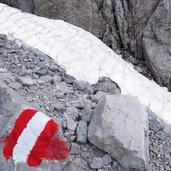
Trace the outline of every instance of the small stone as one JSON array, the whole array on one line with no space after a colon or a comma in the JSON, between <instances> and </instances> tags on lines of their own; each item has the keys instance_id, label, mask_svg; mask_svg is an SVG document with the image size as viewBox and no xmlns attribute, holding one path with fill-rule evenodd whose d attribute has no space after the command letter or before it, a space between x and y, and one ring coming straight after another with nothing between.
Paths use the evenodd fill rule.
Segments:
<instances>
[{"instance_id":1,"label":"small stone","mask_svg":"<svg viewBox=\"0 0 171 171\"><path fill-rule=\"evenodd\" d=\"M32 102L33 100L34 99L30 96L28 96L24 99L28 102Z\"/></svg>"},{"instance_id":2,"label":"small stone","mask_svg":"<svg viewBox=\"0 0 171 171\"><path fill-rule=\"evenodd\" d=\"M63 167L62 171L76 171L77 169L73 164L72 162L68 162L64 168Z\"/></svg>"},{"instance_id":3,"label":"small stone","mask_svg":"<svg viewBox=\"0 0 171 171\"><path fill-rule=\"evenodd\" d=\"M33 75L32 75L34 79L38 79L39 77L37 74L33 73Z\"/></svg>"},{"instance_id":4,"label":"small stone","mask_svg":"<svg viewBox=\"0 0 171 171\"><path fill-rule=\"evenodd\" d=\"M44 75L46 76L41 76L40 79L41 80L46 83L48 82L51 83L53 82L53 77L48 75Z\"/></svg>"},{"instance_id":5,"label":"small stone","mask_svg":"<svg viewBox=\"0 0 171 171\"><path fill-rule=\"evenodd\" d=\"M87 139L87 123L85 121L81 121L78 123L77 132L77 142L84 143L86 143Z\"/></svg>"},{"instance_id":6,"label":"small stone","mask_svg":"<svg viewBox=\"0 0 171 171\"><path fill-rule=\"evenodd\" d=\"M76 120L78 117L78 113L79 113L77 108L73 107L68 107L66 110L66 114L74 120Z\"/></svg>"},{"instance_id":7,"label":"small stone","mask_svg":"<svg viewBox=\"0 0 171 171\"><path fill-rule=\"evenodd\" d=\"M71 100L70 105L79 109L83 109L85 105L84 104L83 100L81 98L74 101L72 101Z\"/></svg>"},{"instance_id":8,"label":"small stone","mask_svg":"<svg viewBox=\"0 0 171 171\"><path fill-rule=\"evenodd\" d=\"M73 82L73 87L76 89L81 91L84 90L84 84L82 82L75 80Z\"/></svg>"},{"instance_id":9,"label":"small stone","mask_svg":"<svg viewBox=\"0 0 171 171\"><path fill-rule=\"evenodd\" d=\"M54 81L59 82L63 81L62 80L62 79L59 75L55 75L54 77Z\"/></svg>"},{"instance_id":10,"label":"small stone","mask_svg":"<svg viewBox=\"0 0 171 171\"><path fill-rule=\"evenodd\" d=\"M149 129L155 131L153 132L158 132L164 128L162 121L157 118L158 117L153 114L153 116L150 110L149 117Z\"/></svg>"},{"instance_id":11,"label":"small stone","mask_svg":"<svg viewBox=\"0 0 171 171\"><path fill-rule=\"evenodd\" d=\"M154 135L160 139L160 140L164 140L167 136L164 132L160 131L158 132Z\"/></svg>"},{"instance_id":12,"label":"small stone","mask_svg":"<svg viewBox=\"0 0 171 171\"><path fill-rule=\"evenodd\" d=\"M76 155L80 154L81 149L80 151L80 145L76 143L72 143L71 146L71 154L78 154Z\"/></svg>"},{"instance_id":13,"label":"small stone","mask_svg":"<svg viewBox=\"0 0 171 171\"><path fill-rule=\"evenodd\" d=\"M91 107L94 109L97 105L95 102L93 102Z\"/></svg>"},{"instance_id":14,"label":"small stone","mask_svg":"<svg viewBox=\"0 0 171 171\"><path fill-rule=\"evenodd\" d=\"M31 86L35 84L35 81L33 79L26 77L19 77L18 76L17 81L23 85L24 86Z\"/></svg>"},{"instance_id":15,"label":"small stone","mask_svg":"<svg viewBox=\"0 0 171 171\"><path fill-rule=\"evenodd\" d=\"M77 123L71 118L67 117L67 129L70 131L75 132L75 131L77 127Z\"/></svg>"},{"instance_id":16,"label":"small stone","mask_svg":"<svg viewBox=\"0 0 171 171\"><path fill-rule=\"evenodd\" d=\"M19 74L19 76L23 77L27 75L29 75L29 74L28 70L24 70L26 69L22 70Z\"/></svg>"},{"instance_id":17,"label":"small stone","mask_svg":"<svg viewBox=\"0 0 171 171\"><path fill-rule=\"evenodd\" d=\"M46 75L48 71L46 70L48 69L41 67L43 68L41 68L35 72L37 75L41 76Z\"/></svg>"},{"instance_id":18,"label":"small stone","mask_svg":"<svg viewBox=\"0 0 171 171\"><path fill-rule=\"evenodd\" d=\"M104 155L102 158L104 166L105 165L107 165L111 163L112 159L110 155L108 154Z\"/></svg>"},{"instance_id":19,"label":"small stone","mask_svg":"<svg viewBox=\"0 0 171 171\"><path fill-rule=\"evenodd\" d=\"M92 97L92 101L95 102L99 102L101 98L102 99L104 97L105 93L100 91L99 91Z\"/></svg>"},{"instance_id":20,"label":"small stone","mask_svg":"<svg viewBox=\"0 0 171 171\"><path fill-rule=\"evenodd\" d=\"M51 66L50 64L48 68L52 71L57 71L58 70L58 66L53 64L51 64Z\"/></svg>"},{"instance_id":21,"label":"small stone","mask_svg":"<svg viewBox=\"0 0 171 171\"><path fill-rule=\"evenodd\" d=\"M15 90L19 90L21 88L21 84L20 84L16 82L14 83L10 83L9 86L10 87L14 89Z\"/></svg>"},{"instance_id":22,"label":"small stone","mask_svg":"<svg viewBox=\"0 0 171 171\"><path fill-rule=\"evenodd\" d=\"M153 153L158 154L159 153L157 149L157 148L150 146L150 149Z\"/></svg>"},{"instance_id":23,"label":"small stone","mask_svg":"<svg viewBox=\"0 0 171 171\"><path fill-rule=\"evenodd\" d=\"M60 103L56 103L58 104L54 104L54 110L57 110L59 112L63 112L65 109L64 105Z\"/></svg>"},{"instance_id":24,"label":"small stone","mask_svg":"<svg viewBox=\"0 0 171 171\"><path fill-rule=\"evenodd\" d=\"M62 92L67 93L73 93L73 91L72 87L70 87L64 82L59 82L56 86L57 89Z\"/></svg>"},{"instance_id":25,"label":"small stone","mask_svg":"<svg viewBox=\"0 0 171 171\"><path fill-rule=\"evenodd\" d=\"M166 153L165 153L164 157L168 159L171 158L170 154Z\"/></svg>"},{"instance_id":26,"label":"small stone","mask_svg":"<svg viewBox=\"0 0 171 171\"><path fill-rule=\"evenodd\" d=\"M35 67L35 65L30 63L27 63L26 65L26 69L31 69L32 71Z\"/></svg>"},{"instance_id":27,"label":"small stone","mask_svg":"<svg viewBox=\"0 0 171 171\"><path fill-rule=\"evenodd\" d=\"M37 81L38 84L43 85L44 83L44 81L39 79Z\"/></svg>"},{"instance_id":28,"label":"small stone","mask_svg":"<svg viewBox=\"0 0 171 171\"><path fill-rule=\"evenodd\" d=\"M90 165L91 168L94 169L101 169L103 166L103 162L102 158L96 157L94 157Z\"/></svg>"},{"instance_id":29,"label":"small stone","mask_svg":"<svg viewBox=\"0 0 171 171\"><path fill-rule=\"evenodd\" d=\"M73 82L73 80L64 76L62 76L62 81L63 81L68 84L72 84Z\"/></svg>"},{"instance_id":30,"label":"small stone","mask_svg":"<svg viewBox=\"0 0 171 171\"><path fill-rule=\"evenodd\" d=\"M86 107L80 112L81 118L81 119L87 122L90 122L92 117L93 111L93 110Z\"/></svg>"},{"instance_id":31,"label":"small stone","mask_svg":"<svg viewBox=\"0 0 171 171\"><path fill-rule=\"evenodd\" d=\"M72 142L75 141L76 137L75 135L71 135L70 138L70 139Z\"/></svg>"},{"instance_id":32,"label":"small stone","mask_svg":"<svg viewBox=\"0 0 171 171\"><path fill-rule=\"evenodd\" d=\"M115 161L114 161L112 165L112 168L115 170L113 171L117 170L115 171L121 171L121 168L119 164ZM136 169L135 171L137 171Z\"/></svg>"},{"instance_id":33,"label":"small stone","mask_svg":"<svg viewBox=\"0 0 171 171\"><path fill-rule=\"evenodd\" d=\"M95 93L99 91L101 91L105 93L114 94L120 94L121 91L117 84L113 82L110 78L106 77L100 77L98 83L97 83L92 87L94 87L94 91Z\"/></svg>"},{"instance_id":34,"label":"small stone","mask_svg":"<svg viewBox=\"0 0 171 171\"><path fill-rule=\"evenodd\" d=\"M59 67L58 70L58 71L64 74L66 73L66 70L63 68Z\"/></svg>"},{"instance_id":35,"label":"small stone","mask_svg":"<svg viewBox=\"0 0 171 171\"><path fill-rule=\"evenodd\" d=\"M171 153L171 147L165 147L165 151L168 153Z\"/></svg>"},{"instance_id":36,"label":"small stone","mask_svg":"<svg viewBox=\"0 0 171 171\"><path fill-rule=\"evenodd\" d=\"M169 164L170 168L171 166L171 156L168 160Z\"/></svg>"},{"instance_id":37,"label":"small stone","mask_svg":"<svg viewBox=\"0 0 171 171\"><path fill-rule=\"evenodd\" d=\"M57 98L63 98L64 96L64 92L57 92L56 95Z\"/></svg>"}]
</instances>

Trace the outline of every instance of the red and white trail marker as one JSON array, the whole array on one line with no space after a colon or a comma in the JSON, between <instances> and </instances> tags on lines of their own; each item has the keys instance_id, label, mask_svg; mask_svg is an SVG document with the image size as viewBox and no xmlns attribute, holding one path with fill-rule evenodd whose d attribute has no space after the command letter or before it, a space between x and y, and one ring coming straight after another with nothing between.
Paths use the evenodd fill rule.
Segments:
<instances>
[{"instance_id":1,"label":"red and white trail marker","mask_svg":"<svg viewBox=\"0 0 171 171\"><path fill-rule=\"evenodd\" d=\"M3 149L3 154L6 159L7 160L12 157L14 161L15 164L22 162L26 163L30 166L34 166L35 167L40 165L43 159L48 160L66 160L69 155L69 150L65 141L62 140L58 137L53 136L59 131L59 127L58 126L51 118L36 110L32 109L26 109L21 113L17 119L16 118L15 124L12 130L6 138L5 143L5 145Z\"/></svg>"}]
</instances>

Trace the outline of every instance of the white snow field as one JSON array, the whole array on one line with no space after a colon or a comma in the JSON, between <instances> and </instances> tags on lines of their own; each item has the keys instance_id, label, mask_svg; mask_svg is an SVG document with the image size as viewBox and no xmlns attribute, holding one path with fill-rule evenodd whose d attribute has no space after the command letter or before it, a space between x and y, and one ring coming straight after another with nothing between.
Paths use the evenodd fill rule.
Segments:
<instances>
[{"instance_id":1,"label":"white snow field","mask_svg":"<svg viewBox=\"0 0 171 171\"><path fill-rule=\"evenodd\" d=\"M99 77L104 76L109 77L121 87L122 94L134 96L138 98L141 103L147 106L155 113L161 118L165 120L169 124L171 124L171 93L168 92L166 88L163 88L154 82L149 80L134 70L133 66L125 61L102 42L97 38L88 32L87 32L82 29L72 25L60 20L52 20L45 18L36 16L31 14L23 13L19 10L12 8L0 3L0 33L7 35L10 37L14 37L16 41L21 40L26 44L39 50L48 55L55 60L60 65L66 69L67 73L73 76L77 79L81 81L86 81L92 84L97 82Z\"/></svg>"}]
</instances>

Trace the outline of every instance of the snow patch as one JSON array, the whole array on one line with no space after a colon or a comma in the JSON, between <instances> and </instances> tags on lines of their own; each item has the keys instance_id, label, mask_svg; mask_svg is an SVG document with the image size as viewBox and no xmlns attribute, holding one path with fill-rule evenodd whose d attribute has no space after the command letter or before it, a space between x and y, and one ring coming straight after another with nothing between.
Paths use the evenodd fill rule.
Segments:
<instances>
[{"instance_id":1,"label":"snow patch","mask_svg":"<svg viewBox=\"0 0 171 171\"><path fill-rule=\"evenodd\" d=\"M11 35L27 44L32 47L36 48L41 51L53 58L58 64L62 66L66 69L67 73L75 77L76 79L89 82L90 84L96 83L101 76L105 76L109 77L121 87L122 94L129 95L137 97L140 102L148 107L161 118L165 120L167 123L171 124L171 93L168 92L166 88L163 88L154 82L149 80L134 70L133 66L125 61L118 55L114 52L96 37L80 28L77 27L60 20L53 20L41 17L36 16L31 14L23 13L19 10L12 8L0 3L0 33L2 34Z\"/></svg>"}]
</instances>

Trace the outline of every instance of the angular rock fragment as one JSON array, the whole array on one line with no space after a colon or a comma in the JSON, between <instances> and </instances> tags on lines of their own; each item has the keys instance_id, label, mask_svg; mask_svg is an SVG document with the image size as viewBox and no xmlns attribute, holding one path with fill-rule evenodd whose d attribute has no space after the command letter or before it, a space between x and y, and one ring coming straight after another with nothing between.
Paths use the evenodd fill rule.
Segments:
<instances>
[{"instance_id":1,"label":"angular rock fragment","mask_svg":"<svg viewBox=\"0 0 171 171\"><path fill-rule=\"evenodd\" d=\"M18 77L16 80L24 86L31 86L35 84L35 81L33 79L26 77Z\"/></svg>"},{"instance_id":2,"label":"angular rock fragment","mask_svg":"<svg viewBox=\"0 0 171 171\"><path fill-rule=\"evenodd\" d=\"M102 158L96 157L92 160L92 161L90 165L91 168L95 169L99 169L103 167L103 162Z\"/></svg>"},{"instance_id":3,"label":"angular rock fragment","mask_svg":"<svg viewBox=\"0 0 171 171\"><path fill-rule=\"evenodd\" d=\"M95 109L88 131L88 138L90 142L94 144L101 149L107 152L122 165L125 169L137 169L143 171L148 168L148 142L147 131L148 119L147 115L146 108L139 103L137 99L129 96L113 95L106 95L99 103Z\"/></svg>"},{"instance_id":4,"label":"angular rock fragment","mask_svg":"<svg viewBox=\"0 0 171 171\"><path fill-rule=\"evenodd\" d=\"M102 157L103 163L105 165L109 165L107 164L111 163L112 160L110 155L107 154Z\"/></svg>"},{"instance_id":5,"label":"angular rock fragment","mask_svg":"<svg viewBox=\"0 0 171 171\"><path fill-rule=\"evenodd\" d=\"M80 145L76 143L72 143L71 146L71 154L80 154L81 151L80 146Z\"/></svg>"},{"instance_id":6,"label":"angular rock fragment","mask_svg":"<svg viewBox=\"0 0 171 171\"><path fill-rule=\"evenodd\" d=\"M73 119L75 121L78 117L78 113L79 113L77 108L73 107L68 107L66 110L66 115Z\"/></svg>"},{"instance_id":7,"label":"angular rock fragment","mask_svg":"<svg viewBox=\"0 0 171 171\"><path fill-rule=\"evenodd\" d=\"M78 123L77 132L77 141L81 143L86 143L87 139L87 123L85 121L81 121Z\"/></svg>"},{"instance_id":8,"label":"angular rock fragment","mask_svg":"<svg viewBox=\"0 0 171 171\"><path fill-rule=\"evenodd\" d=\"M97 83L93 86L94 88L94 92L98 92L99 91L110 94L119 94L121 91L118 85L115 83L109 78L105 77L101 77L101 79L100 77L98 83Z\"/></svg>"},{"instance_id":9,"label":"angular rock fragment","mask_svg":"<svg viewBox=\"0 0 171 171\"><path fill-rule=\"evenodd\" d=\"M70 102L71 106L81 109L84 108L85 104L84 106L83 98L82 100L81 98Z\"/></svg>"}]
</instances>

